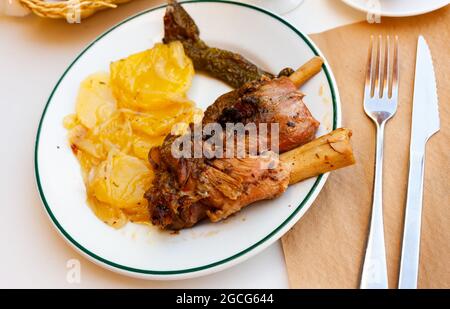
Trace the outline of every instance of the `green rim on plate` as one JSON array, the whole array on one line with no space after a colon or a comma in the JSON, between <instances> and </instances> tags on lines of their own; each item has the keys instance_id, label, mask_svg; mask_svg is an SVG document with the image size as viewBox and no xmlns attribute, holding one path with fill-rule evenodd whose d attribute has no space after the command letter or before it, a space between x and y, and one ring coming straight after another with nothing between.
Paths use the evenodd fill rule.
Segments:
<instances>
[{"instance_id":1,"label":"green rim on plate","mask_svg":"<svg viewBox=\"0 0 450 309\"><path fill-rule=\"evenodd\" d=\"M176 270L164 271L150 270L134 268L118 264L103 258L90 251L81 245L66 232L54 215L46 200L42 187L39 173L38 160L38 152L40 135L41 129L46 112L54 94L62 80L79 58L98 41L110 32L122 25L140 16L156 10L164 9L166 5L157 7L146 10L126 19L105 32L88 45L74 60L65 71L53 89L47 102L40 120L37 133L35 145L35 172L37 184L40 196L47 212L56 227L71 244L88 256L104 264L117 269L138 274L161 275L172 275L189 273L201 271L221 265L236 259L251 251L264 243L289 223L292 219L303 207L308 201L316 189L324 175L319 176L306 196L289 217L269 234L251 246L225 259L209 264L192 268ZM247 4L238 2L219 0L193 0L191 1L180 1L184 4L203 2L210 2L225 3L249 8L265 14L279 21L297 34L309 47L315 55L319 55L318 51L308 38L293 26L281 17L263 9ZM337 129L337 98L330 72L324 63L323 68L325 73L331 90L333 105L333 129Z\"/></svg>"}]
</instances>

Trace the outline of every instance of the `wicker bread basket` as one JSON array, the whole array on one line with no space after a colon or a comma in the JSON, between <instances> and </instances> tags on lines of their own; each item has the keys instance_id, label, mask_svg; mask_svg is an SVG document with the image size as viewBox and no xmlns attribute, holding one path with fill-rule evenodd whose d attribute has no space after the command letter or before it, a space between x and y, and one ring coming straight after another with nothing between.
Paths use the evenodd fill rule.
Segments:
<instances>
[{"instance_id":1,"label":"wicker bread basket","mask_svg":"<svg viewBox=\"0 0 450 309\"><path fill-rule=\"evenodd\" d=\"M132 1L130 0L77 0L55 1L29 0L19 0L23 5L28 8L34 13L39 16L49 18L61 18L68 19L77 14L82 19L90 16L96 12L108 8L115 8L119 4Z\"/></svg>"}]
</instances>

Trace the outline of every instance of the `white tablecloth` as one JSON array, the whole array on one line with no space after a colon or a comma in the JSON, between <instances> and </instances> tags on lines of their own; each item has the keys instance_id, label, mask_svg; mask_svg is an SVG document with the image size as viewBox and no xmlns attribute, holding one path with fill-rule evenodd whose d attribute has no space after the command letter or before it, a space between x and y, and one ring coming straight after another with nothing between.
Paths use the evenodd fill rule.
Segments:
<instances>
[{"instance_id":1,"label":"white tablecloth","mask_svg":"<svg viewBox=\"0 0 450 309\"><path fill-rule=\"evenodd\" d=\"M64 70L84 46L110 27L127 17L141 10L160 4L165 1L138 0L115 10L106 11L77 25L29 16L24 18L0 17L0 105L1 109L0 132L1 139L0 164L0 243L2 247L0 258L0 288L153 288L288 288L287 274L280 243L276 243L260 254L241 264L225 271L200 278L180 281L150 281L134 279L112 273L90 262L70 248L53 228L41 204L35 184L33 159L36 130L45 103L54 85ZM365 19L365 15L346 7L340 0L305 0L301 6L284 16L289 21L305 33L317 32ZM72 259L79 259L81 267L81 279L79 283L71 283L67 278L67 263Z\"/></svg>"}]
</instances>

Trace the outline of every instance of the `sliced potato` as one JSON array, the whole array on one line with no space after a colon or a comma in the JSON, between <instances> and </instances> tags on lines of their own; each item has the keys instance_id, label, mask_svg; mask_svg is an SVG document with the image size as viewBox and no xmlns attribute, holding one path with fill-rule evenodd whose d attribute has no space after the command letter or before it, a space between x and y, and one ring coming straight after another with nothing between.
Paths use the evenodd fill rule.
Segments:
<instances>
[{"instance_id":1,"label":"sliced potato","mask_svg":"<svg viewBox=\"0 0 450 309\"><path fill-rule=\"evenodd\" d=\"M179 42L173 42L169 44L157 44L151 49L130 56L126 58L112 63L110 67L111 73L111 83L114 94L118 101L119 107L130 108L140 110L156 110L162 108L161 104L166 105L170 102L178 103L185 101L185 95L190 86L194 74L194 70L192 62L184 53L183 45Z\"/></svg>"},{"instance_id":2,"label":"sliced potato","mask_svg":"<svg viewBox=\"0 0 450 309\"><path fill-rule=\"evenodd\" d=\"M130 221L137 223L149 223L150 221L150 216L148 207L147 200L144 200L142 204L136 207L123 209L123 211L126 215Z\"/></svg>"},{"instance_id":3,"label":"sliced potato","mask_svg":"<svg viewBox=\"0 0 450 309\"><path fill-rule=\"evenodd\" d=\"M161 145L165 137L165 136L150 137L144 134L135 134L132 148L133 150L133 155L140 159L145 161L146 163L148 159L148 154L151 148L157 146Z\"/></svg>"},{"instance_id":4,"label":"sliced potato","mask_svg":"<svg viewBox=\"0 0 450 309\"><path fill-rule=\"evenodd\" d=\"M97 125L107 120L113 114L116 109L116 103L110 85L109 73L95 73L86 78L81 84L76 103L76 113L79 120L84 126L90 129L94 128Z\"/></svg>"},{"instance_id":5,"label":"sliced potato","mask_svg":"<svg viewBox=\"0 0 450 309\"><path fill-rule=\"evenodd\" d=\"M133 132L131 125L128 120L126 116L119 112L114 114L111 118L106 121L102 123L91 131L89 137L92 140L97 140L98 143L102 144L105 151L105 159L108 152L113 149L119 150L125 152L129 149L131 145Z\"/></svg>"},{"instance_id":6,"label":"sliced potato","mask_svg":"<svg viewBox=\"0 0 450 309\"><path fill-rule=\"evenodd\" d=\"M76 155L80 150L93 157L98 159L102 159L106 158L104 150L103 144L98 142L99 141L92 137L92 133L85 127L82 125L76 125L73 129L69 131L69 141L73 150Z\"/></svg>"},{"instance_id":7,"label":"sliced potato","mask_svg":"<svg viewBox=\"0 0 450 309\"><path fill-rule=\"evenodd\" d=\"M91 196L88 200L90 206L96 216L105 223L117 229L123 227L128 221L127 217L123 210L115 207L111 207L111 205L101 202Z\"/></svg>"},{"instance_id":8,"label":"sliced potato","mask_svg":"<svg viewBox=\"0 0 450 309\"><path fill-rule=\"evenodd\" d=\"M151 112L143 113L127 113L127 118L134 132L145 134L151 137L156 137L165 136L170 133L173 127L178 123L184 122L188 124L193 121L194 115L197 112L193 105L188 105L184 106L179 106L176 108L169 108L163 109L164 113L160 112L156 113Z\"/></svg>"},{"instance_id":9,"label":"sliced potato","mask_svg":"<svg viewBox=\"0 0 450 309\"><path fill-rule=\"evenodd\" d=\"M201 120L202 111L196 108L194 103L185 96L190 86L194 73L192 62L184 53L183 47L179 42L167 44L156 44L152 49L132 55L124 59L110 64L111 73L96 73L89 76L81 83L76 103L75 113L64 117L63 125L69 132L69 141L73 151L81 165L83 177L87 190L87 200L96 216L107 224L115 228L121 228L128 220L141 223L150 223L148 203L144 196L145 191L150 188L154 176L152 168L147 159L149 150L153 147L161 145L166 135L172 132L182 134L187 128L189 123Z\"/></svg>"},{"instance_id":10,"label":"sliced potato","mask_svg":"<svg viewBox=\"0 0 450 309\"><path fill-rule=\"evenodd\" d=\"M131 208L136 207L142 204L144 200L144 193L149 188L153 178L153 172L144 161L129 155L112 151L108 154L108 159L104 161L95 169L93 177L89 184L90 190L93 194L95 198L104 203L106 203L118 208Z\"/></svg>"}]
</instances>

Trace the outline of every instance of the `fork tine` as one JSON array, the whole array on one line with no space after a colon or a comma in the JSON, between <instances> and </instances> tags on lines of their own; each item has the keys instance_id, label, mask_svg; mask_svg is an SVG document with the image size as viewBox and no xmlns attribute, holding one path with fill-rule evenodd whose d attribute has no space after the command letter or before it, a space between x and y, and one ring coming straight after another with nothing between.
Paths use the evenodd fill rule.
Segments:
<instances>
[{"instance_id":1,"label":"fork tine","mask_svg":"<svg viewBox=\"0 0 450 309\"><path fill-rule=\"evenodd\" d=\"M374 36L372 35L370 39L370 42L368 54L368 58L366 68L365 90L365 94L366 98L372 97L371 96L372 90L372 80L373 72L372 68L373 64L373 50Z\"/></svg>"},{"instance_id":2,"label":"fork tine","mask_svg":"<svg viewBox=\"0 0 450 309\"><path fill-rule=\"evenodd\" d=\"M381 96L379 97L389 97L389 92L391 76L390 67L390 37L389 34L386 38L385 43L385 53L384 57L383 76L383 80L381 85L380 86L380 90Z\"/></svg>"},{"instance_id":3,"label":"fork tine","mask_svg":"<svg viewBox=\"0 0 450 309\"><path fill-rule=\"evenodd\" d=\"M382 58L381 54L382 48L382 37L383 36L379 35L377 44L376 53L376 62L375 75L375 79L373 87L373 96L376 97L381 97L380 94L381 75L382 73Z\"/></svg>"},{"instance_id":4,"label":"fork tine","mask_svg":"<svg viewBox=\"0 0 450 309\"><path fill-rule=\"evenodd\" d=\"M399 99L398 98L399 80L399 41L398 36L395 36L394 45L394 50L392 74L392 83L391 98L395 100Z\"/></svg>"}]
</instances>

